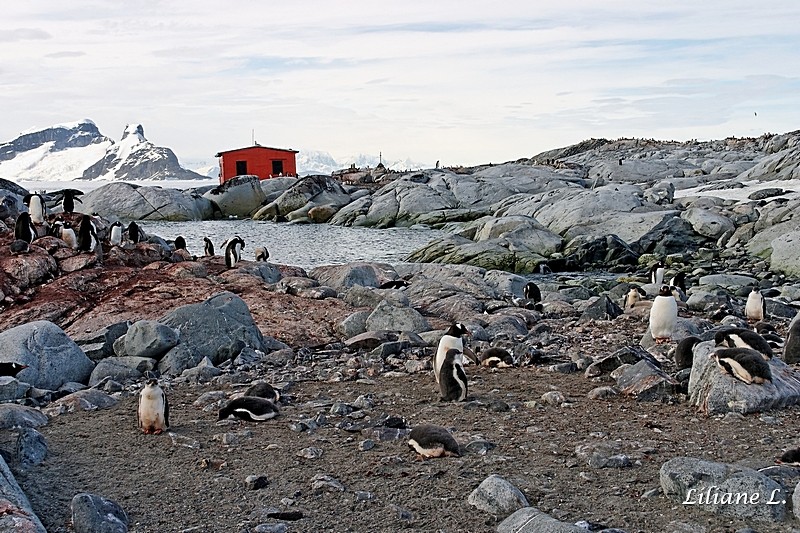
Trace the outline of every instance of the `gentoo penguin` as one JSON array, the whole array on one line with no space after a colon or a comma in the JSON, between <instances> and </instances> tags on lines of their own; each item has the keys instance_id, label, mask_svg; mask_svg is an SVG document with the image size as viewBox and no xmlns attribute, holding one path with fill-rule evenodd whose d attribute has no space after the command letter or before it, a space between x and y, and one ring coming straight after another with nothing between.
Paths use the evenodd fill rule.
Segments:
<instances>
[{"instance_id":1,"label":"gentoo penguin","mask_svg":"<svg viewBox=\"0 0 800 533\"><path fill-rule=\"evenodd\" d=\"M740 328L727 328L717 332L714 339L717 346L745 348L749 348L760 353L765 360L773 359L774 354L772 348L766 340L760 335L752 330Z\"/></svg>"},{"instance_id":2,"label":"gentoo penguin","mask_svg":"<svg viewBox=\"0 0 800 533\"><path fill-rule=\"evenodd\" d=\"M94 222L90 215L83 215L78 230L77 242L79 251L90 252L94 251L98 243L98 239Z\"/></svg>"},{"instance_id":3,"label":"gentoo penguin","mask_svg":"<svg viewBox=\"0 0 800 533\"><path fill-rule=\"evenodd\" d=\"M145 434L159 434L166 430L169 426L169 407L167 398L165 392L158 384L157 379L149 379L140 393L138 412L138 425Z\"/></svg>"},{"instance_id":4,"label":"gentoo penguin","mask_svg":"<svg viewBox=\"0 0 800 533\"><path fill-rule=\"evenodd\" d=\"M255 382L245 391L244 396L257 397L267 399L273 402L278 402L280 398L280 395L278 391L268 383L264 382Z\"/></svg>"},{"instance_id":5,"label":"gentoo penguin","mask_svg":"<svg viewBox=\"0 0 800 533\"><path fill-rule=\"evenodd\" d=\"M214 246L212 241L208 237L204 237L204 255L208 257L214 256L215 254Z\"/></svg>"},{"instance_id":6,"label":"gentoo penguin","mask_svg":"<svg viewBox=\"0 0 800 533\"><path fill-rule=\"evenodd\" d=\"M701 340L701 339L695 336L690 336L681 340L678 344L675 351L674 358L677 370L681 370L687 368L691 368L693 364L694 356L693 352L694 348Z\"/></svg>"},{"instance_id":7,"label":"gentoo penguin","mask_svg":"<svg viewBox=\"0 0 800 533\"><path fill-rule=\"evenodd\" d=\"M631 309L635 307L636 303L642 300L648 294L641 287L633 285L635 286L631 286L628 292L625 297L624 306L625 309Z\"/></svg>"},{"instance_id":8,"label":"gentoo penguin","mask_svg":"<svg viewBox=\"0 0 800 533\"><path fill-rule=\"evenodd\" d=\"M407 280L403 279L398 279L394 280L391 280L383 283L377 288L382 289L402 289L407 287L411 284Z\"/></svg>"},{"instance_id":9,"label":"gentoo penguin","mask_svg":"<svg viewBox=\"0 0 800 533\"><path fill-rule=\"evenodd\" d=\"M525 299L532 300L536 303L541 302L542 299L541 292L537 284L531 281L528 281L523 288L523 296Z\"/></svg>"},{"instance_id":10,"label":"gentoo penguin","mask_svg":"<svg viewBox=\"0 0 800 533\"><path fill-rule=\"evenodd\" d=\"M771 371L769 365L763 358L759 352L748 348L716 348L709 356L714 358L719 368L725 373L748 384L756 383L761 384L772 380Z\"/></svg>"},{"instance_id":11,"label":"gentoo penguin","mask_svg":"<svg viewBox=\"0 0 800 533\"><path fill-rule=\"evenodd\" d=\"M685 294L687 290L685 283L686 274L681 270L670 279L669 284L678 288Z\"/></svg>"},{"instance_id":12,"label":"gentoo penguin","mask_svg":"<svg viewBox=\"0 0 800 533\"><path fill-rule=\"evenodd\" d=\"M219 410L218 420L222 420L232 416L243 420L256 422L263 421L276 417L279 413L279 409L273 402L268 399L250 396L243 396L232 400Z\"/></svg>"},{"instance_id":13,"label":"gentoo penguin","mask_svg":"<svg viewBox=\"0 0 800 533\"><path fill-rule=\"evenodd\" d=\"M29 366L20 363L12 362L0 362L0 376L16 377L18 373Z\"/></svg>"},{"instance_id":14,"label":"gentoo penguin","mask_svg":"<svg viewBox=\"0 0 800 533\"><path fill-rule=\"evenodd\" d=\"M467 378L462 365L459 361L463 361L463 354L455 349L449 349L446 354L445 358L441 367L439 376L440 380L439 382L441 401L464 401L468 393L468 387Z\"/></svg>"},{"instance_id":15,"label":"gentoo penguin","mask_svg":"<svg viewBox=\"0 0 800 533\"><path fill-rule=\"evenodd\" d=\"M60 192L62 195L62 208L64 213L73 213L75 206L75 200L82 204L82 200L77 197L84 194L82 191L74 189L64 189Z\"/></svg>"},{"instance_id":16,"label":"gentoo penguin","mask_svg":"<svg viewBox=\"0 0 800 533\"><path fill-rule=\"evenodd\" d=\"M27 206L31 221L36 224L40 224L44 223L46 212L46 206L43 197L37 193L32 193L24 196L23 203Z\"/></svg>"},{"instance_id":17,"label":"gentoo penguin","mask_svg":"<svg viewBox=\"0 0 800 533\"><path fill-rule=\"evenodd\" d=\"M78 248L78 244L77 237L73 228L69 221L64 221L60 230L60 237L70 248L74 250Z\"/></svg>"},{"instance_id":18,"label":"gentoo penguin","mask_svg":"<svg viewBox=\"0 0 800 533\"><path fill-rule=\"evenodd\" d=\"M434 371L437 384L440 380L440 371L448 350L455 349L459 354L463 354L464 348L462 336L470 333L462 323L455 323L449 327L447 331L440 340L438 345L437 352L434 359ZM455 359L463 366L463 358L459 356Z\"/></svg>"},{"instance_id":19,"label":"gentoo penguin","mask_svg":"<svg viewBox=\"0 0 800 533\"><path fill-rule=\"evenodd\" d=\"M37 236L36 230L32 223L30 213L24 212L18 215L15 226L15 239L24 241L27 243L31 243Z\"/></svg>"},{"instance_id":20,"label":"gentoo penguin","mask_svg":"<svg viewBox=\"0 0 800 533\"><path fill-rule=\"evenodd\" d=\"M663 263L659 261L650 267L650 279L651 283L659 286L663 284L664 277L665 273L665 269Z\"/></svg>"},{"instance_id":21,"label":"gentoo penguin","mask_svg":"<svg viewBox=\"0 0 800 533\"><path fill-rule=\"evenodd\" d=\"M649 324L650 333L653 339L659 344L670 341L677 324L677 316L678 308L677 303L671 292L670 287L666 285L662 285L658 295L654 300L650 309Z\"/></svg>"},{"instance_id":22,"label":"gentoo penguin","mask_svg":"<svg viewBox=\"0 0 800 533\"><path fill-rule=\"evenodd\" d=\"M794 364L800 362L800 320L794 319L790 324L783 350L783 360L789 364Z\"/></svg>"},{"instance_id":23,"label":"gentoo penguin","mask_svg":"<svg viewBox=\"0 0 800 533\"><path fill-rule=\"evenodd\" d=\"M684 291L679 287L674 285L670 285L670 289L671 293L676 301L680 304L684 304L684 302L688 299Z\"/></svg>"},{"instance_id":24,"label":"gentoo penguin","mask_svg":"<svg viewBox=\"0 0 800 533\"><path fill-rule=\"evenodd\" d=\"M227 241L225 247L225 260L227 268L232 268L235 264L241 260L241 251L245 246L244 240L238 236L237 236Z\"/></svg>"},{"instance_id":25,"label":"gentoo penguin","mask_svg":"<svg viewBox=\"0 0 800 533\"><path fill-rule=\"evenodd\" d=\"M758 288L759 287L754 286L747 299L745 306L745 315L748 321L753 322L763 321L766 317L766 300Z\"/></svg>"},{"instance_id":26,"label":"gentoo penguin","mask_svg":"<svg viewBox=\"0 0 800 533\"><path fill-rule=\"evenodd\" d=\"M423 458L450 456L461 457L461 452L457 442L445 427L429 424L424 424L415 427L410 431L408 444L410 448L414 450Z\"/></svg>"},{"instance_id":27,"label":"gentoo penguin","mask_svg":"<svg viewBox=\"0 0 800 533\"><path fill-rule=\"evenodd\" d=\"M180 249L186 250L186 243L185 238L181 236L177 236L174 241L174 245L176 250L182 250Z\"/></svg>"},{"instance_id":28,"label":"gentoo penguin","mask_svg":"<svg viewBox=\"0 0 800 533\"><path fill-rule=\"evenodd\" d=\"M483 366L495 368L508 368L514 366L514 359L512 354L508 351L499 347L491 347L483 351L478 351L477 356L477 363Z\"/></svg>"},{"instance_id":29,"label":"gentoo penguin","mask_svg":"<svg viewBox=\"0 0 800 533\"><path fill-rule=\"evenodd\" d=\"M123 232L122 225L120 221L116 221L111 224L110 229L110 234L109 243L113 246L117 246L121 245Z\"/></svg>"},{"instance_id":30,"label":"gentoo penguin","mask_svg":"<svg viewBox=\"0 0 800 533\"><path fill-rule=\"evenodd\" d=\"M796 448L787 450L780 457L774 461L778 464L793 466L800 466L800 449Z\"/></svg>"},{"instance_id":31,"label":"gentoo penguin","mask_svg":"<svg viewBox=\"0 0 800 533\"><path fill-rule=\"evenodd\" d=\"M260 246L256 247L254 251L255 261L259 262L266 262L269 257L269 253L266 247Z\"/></svg>"},{"instance_id":32,"label":"gentoo penguin","mask_svg":"<svg viewBox=\"0 0 800 533\"><path fill-rule=\"evenodd\" d=\"M134 244L136 244L144 240L143 233L135 221L131 221L126 229L128 240Z\"/></svg>"}]
</instances>

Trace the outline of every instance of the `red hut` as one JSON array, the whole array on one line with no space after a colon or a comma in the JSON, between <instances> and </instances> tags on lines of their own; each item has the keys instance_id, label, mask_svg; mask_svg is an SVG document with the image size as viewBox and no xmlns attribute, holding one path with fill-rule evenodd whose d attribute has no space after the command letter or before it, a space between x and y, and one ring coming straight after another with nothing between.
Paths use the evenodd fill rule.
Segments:
<instances>
[{"instance_id":1,"label":"red hut","mask_svg":"<svg viewBox=\"0 0 800 533\"><path fill-rule=\"evenodd\" d=\"M219 158L220 177L220 184L240 175L257 175L261 180L279 176L297 176L295 153L299 152L296 150L266 147L258 145L220 152L215 155Z\"/></svg>"}]
</instances>

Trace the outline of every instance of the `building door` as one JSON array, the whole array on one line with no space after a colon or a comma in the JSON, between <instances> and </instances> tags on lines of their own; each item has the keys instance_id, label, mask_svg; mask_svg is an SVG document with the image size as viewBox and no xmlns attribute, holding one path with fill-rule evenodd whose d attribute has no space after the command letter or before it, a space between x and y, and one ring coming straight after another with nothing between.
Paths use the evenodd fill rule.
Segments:
<instances>
[{"instance_id":1,"label":"building door","mask_svg":"<svg viewBox=\"0 0 800 533\"><path fill-rule=\"evenodd\" d=\"M248 174L247 169L247 161L236 161L236 174L237 176L242 175L246 175Z\"/></svg>"},{"instance_id":2,"label":"building door","mask_svg":"<svg viewBox=\"0 0 800 533\"><path fill-rule=\"evenodd\" d=\"M281 160L273 160L272 163L272 175L274 176L281 175L283 172L283 161Z\"/></svg>"}]
</instances>

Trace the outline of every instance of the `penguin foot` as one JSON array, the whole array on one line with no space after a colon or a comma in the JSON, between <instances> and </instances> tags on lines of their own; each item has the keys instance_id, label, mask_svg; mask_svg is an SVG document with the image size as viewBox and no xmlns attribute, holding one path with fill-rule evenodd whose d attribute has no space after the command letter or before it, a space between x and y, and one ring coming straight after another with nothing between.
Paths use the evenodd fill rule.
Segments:
<instances>
[{"instance_id":1,"label":"penguin foot","mask_svg":"<svg viewBox=\"0 0 800 533\"><path fill-rule=\"evenodd\" d=\"M161 429L157 429L153 431L152 434L159 435L163 433L163 430Z\"/></svg>"}]
</instances>

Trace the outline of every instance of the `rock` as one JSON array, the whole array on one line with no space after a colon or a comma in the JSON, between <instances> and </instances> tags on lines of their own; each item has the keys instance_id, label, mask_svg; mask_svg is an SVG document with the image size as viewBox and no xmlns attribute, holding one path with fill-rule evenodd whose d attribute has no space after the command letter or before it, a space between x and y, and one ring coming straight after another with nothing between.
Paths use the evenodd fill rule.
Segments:
<instances>
[{"instance_id":1,"label":"rock","mask_svg":"<svg viewBox=\"0 0 800 533\"><path fill-rule=\"evenodd\" d=\"M795 230L781 235L772 240L772 252L770 256L770 264L772 270L781 272L788 276L796 277L800 277L800 231Z\"/></svg>"},{"instance_id":2,"label":"rock","mask_svg":"<svg viewBox=\"0 0 800 533\"><path fill-rule=\"evenodd\" d=\"M621 393L632 396L641 401L654 401L669 397L675 392L678 382L648 360L642 360L624 371L617 380L617 387Z\"/></svg>"},{"instance_id":3,"label":"rock","mask_svg":"<svg viewBox=\"0 0 800 533\"><path fill-rule=\"evenodd\" d=\"M178 344L179 338L176 330L153 320L140 320L135 322L130 326L125 335L124 345L125 355L137 357L153 358L158 359L172 348Z\"/></svg>"},{"instance_id":4,"label":"rock","mask_svg":"<svg viewBox=\"0 0 800 533\"><path fill-rule=\"evenodd\" d=\"M72 525L76 533L126 533L128 529L128 518L124 510L114 501L90 493L79 493L71 500Z\"/></svg>"},{"instance_id":5,"label":"rock","mask_svg":"<svg viewBox=\"0 0 800 533\"><path fill-rule=\"evenodd\" d=\"M213 217L212 203L207 199L175 189L152 186L143 186L122 182L115 182L100 187L83 196L81 210L85 213L103 213L104 217L125 220L152 220L175 221L205 220Z\"/></svg>"},{"instance_id":6,"label":"rock","mask_svg":"<svg viewBox=\"0 0 800 533\"><path fill-rule=\"evenodd\" d=\"M46 457L48 452L48 446L45 437L36 430L30 427L25 427L20 430L17 438L16 447L16 457L18 462L25 467L38 465L42 463Z\"/></svg>"},{"instance_id":7,"label":"rock","mask_svg":"<svg viewBox=\"0 0 800 533\"><path fill-rule=\"evenodd\" d=\"M581 323L593 320L611 320L623 314L623 310L606 295L602 295L585 309L579 319L580 324Z\"/></svg>"},{"instance_id":8,"label":"rock","mask_svg":"<svg viewBox=\"0 0 800 533\"><path fill-rule=\"evenodd\" d=\"M48 321L35 321L12 328L0 333L0 343L4 348L0 360L7 362L17 362L28 366L17 375L17 379L38 388L55 390L68 381L87 382L95 365L66 334L60 327Z\"/></svg>"},{"instance_id":9,"label":"rock","mask_svg":"<svg viewBox=\"0 0 800 533\"><path fill-rule=\"evenodd\" d=\"M265 283L278 283L282 276L278 266L265 262L260 262L242 261L236 264L236 272L239 274L248 274Z\"/></svg>"},{"instance_id":10,"label":"rock","mask_svg":"<svg viewBox=\"0 0 800 533\"><path fill-rule=\"evenodd\" d=\"M609 373L623 365L633 365L642 360L648 360L654 363L656 362L643 347L636 345L622 347L612 354L601 358L588 366L584 373L585 377L590 378L597 377L604 374Z\"/></svg>"},{"instance_id":11,"label":"rock","mask_svg":"<svg viewBox=\"0 0 800 533\"><path fill-rule=\"evenodd\" d=\"M57 261L43 249L31 244L29 253L16 255L7 253L7 249L0 257L0 275L4 274L13 280L13 285L20 291L43 283L52 278L58 271Z\"/></svg>"},{"instance_id":12,"label":"rock","mask_svg":"<svg viewBox=\"0 0 800 533\"><path fill-rule=\"evenodd\" d=\"M92 388L106 378L122 383L129 380L134 381L140 379L143 375L143 371L152 370L155 366L155 360L143 358L115 357L109 357L98 362L91 374L88 383ZM150 362L140 364L136 361ZM138 367L143 368L141 371Z\"/></svg>"},{"instance_id":13,"label":"rock","mask_svg":"<svg viewBox=\"0 0 800 533\"><path fill-rule=\"evenodd\" d=\"M248 475L245 480L245 488L248 490L259 490L265 488L269 485L269 481L267 475Z\"/></svg>"},{"instance_id":14,"label":"rock","mask_svg":"<svg viewBox=\"0 0 800 533\"><path fill-rule=\"evenodd\" d=\"M316 459L320 458L323 454L323 450L319 448L313 447L308 447L298 451L296 455L305 459Z\"/></svg>"},{"instance_id":15,"label":"rock","mask_svg":"<svg viewBox=\"0 0 800 533\"><path fill-rule=\"evenodd\" d=\"M366 324L366 320L370 315L372 311L358 311L350 315L336 326L336 331L345 338L349 339L367 331Z\"/></svg>"},{"instance_id":16,"label":"rock","mask_svg":"<svg viewBox=\"0 0 800 533\"><path fill-rule=\"evenodd\" d=\"M387 342L394 342L398 340L398 336L396 332L392 331L383 330L381 331L368 331L350 338L345 341L345 345L351 349L360 350L371 350Z\"/></svg>"},{"instance_id":17,"label":"rock","mask_svg":"<svg viewBox=\"0 0 800 533\"><path fill-rule=\"evenodd\" d=\"M394 305L406 307L410 305L409 299L403 291L395 289L378 289L366 287L359 285L353 285L347 291L344 297L345 302L355 307L368 307L373 309L384 300Z\"/></svg>"},{"instance_id":18,"label":"rock","mask_svg":"<svg viewBox=\"0 0 800 533\"><path fill-rule=\"evenodd\" d=\"M506 480L499 476L493 474L486 478L468 497L467 503L476 507L480 510L498 517L505 517L521 508L526 507L529 505L527 500L520 490Z\"/></svg>"},{"instance_id":19,"label":"rock","mask_svg":"<svg viewBox=\"0 0 800 533\"><path fill-rule=\"evenodd\" d=\"M15 479L4 458L0 454L0 505L3 509L3 513L0 517L0 531L13 532L48 533L32 509L29 501Z\"/></svg>"},{"instance_id":20,"label":"rock","mask_svg":"<svg viewBox=\"0 0 800 533\"><path fill-rule=\"evenodd\" d=\"M201 303L182 306L172 311L159 320L162 324L178 330L182 342L166 354L159 364L159 370L165 374L177 375L187 368L195 367L204 357L208 357L212 364L217 365L229 359L235 358L244 346L264 352L270 351L265 343L265 339L252 317L246 304L241 298L230 292L222 292Z\"/></svg>"},{"instance_id":21,"label":"rock","mask_svg":"<svg viewBox=\"0 0 800 533\"><path fill-rule=\"evenodd\" d=\"M756 520L768 522L779 522L785 520L786 510L786 494L778 483L761 473L748 468L686 457L676 457L663 464L660 470L660 485L666 496L685 505L696 505L698 510L714 513L742 520Z\"/></svg>"},{"instance_id":22,"label":"rock","mask_svg":"<svg viewBox=\"0 0 800 533\"><path fill-rule=\"evenodd\" d=\"M701 235L713 239L717 239L727 233L732 233L735 229L734 223L729 218L712 212L706 209L691 207L682 213L681 217L688 221L696 232Z\"/></svg>"},{"instance_id":23,"label":"rock","mask_svg":"<svg viewBox=\"0 0 800 533\"><path fill-rule=\"evenodd\" d=\"M319 494L326 491L329 492L344 492L345 488L342 483L330 475L324 474L316 474L311 479L311 486L314 493Z\"/></svg>"},{"instance_id":24,"label":"rock","mask_svg":"<svg viewBox=\"0 0 800 533\"><path fill-rule=\"evenodd\" d=\"M63 412L72 412L82 410L90 410L103 409L111 407L117 403L116 399L102 391L94 389L85 389L70 394L58 400L51 406L47 408L48 413L59 414Z\"/></svg>"},{"instance_id":25,"label":"rock","mask_svg":"<svg viewBox=\"0 0 800 533\"><path fill-rule=\"evenodd\" d=\"M561 392L557 391L550 391L545 393L541 395L541 400L545 403L552 406L560 406L566 402L566 398Z\"/></svg>"},{"instance_id":26,"label":"rock","mask_svg":"<svg viewBox=\"0 0 800 533\"><path fill-rule=\"evenodd\" d=\"M694 360L690 377L688 390L690 403L698 407L707 414L717 414L729 412L747 413L768 411L800 403L800 374L777 357L772 358L769 362L773 382L760 385L748 384L722 373L709 355L715 348L712 341L705 341L694 347Z\"/></svg>"},{"instance_id":27,"label":"rock","mask_svg":"<svg viewBox=\"0 0 800 533\"><path fill-rule=\"evenodd\" d=\"M184 370L181 374L181 378L197 383L210 382L213 378L223 374L222 370L214 366L210 360L206 357L204 357L197 366Z\"/></svg>"},{"instance_id":28,"label":"rock","mask_svg":"<svg viewBox=\"0 0 800 533\"><path fill-rule=\"evenodd\" d=\"M590 399L596 400L608 398L614 396L619 395L619 391L617 388L608 386L603 386L592 389L587 395L587 398Z\"/></svg>"},{"instance_id":29,"label":"rock","mask_svg":"<svg viewBox=\"0 0 800 533\"><path fill-rule=\"evenodd\" d=\"M575 525L559 521L534 507L523 507L509 516L497 526L496 533L586 533L586 529Z\"/></svg>"},{"instance_id":30,"label":"rock","mask_svg":"<svg viewBox=\"0 0 800 533\"><path fill-rule=\"evenodd\" d=\"M367 317L365 325L367 330L385 330L408 331L418 332L431 330L431 328L426 319L417 311L410 307L397 307L384 300L382 300L372 313Z\"/></svg>"},{"instance_id":31,"label":"rock","mask_svg":"<svg viewBox=\"0 0 800 533\"><path fill-rule=\"evenodd\" d=\"M343 290L356 285L367 287L377 287L387 281L399 278L392 265L384 263L353 262L340 265L327 265L314 268L309 273L310 277L317 280L320 284L332 287L338 290Z\"/></svg>"},{"instance_id":32,"label":"rock","mask_svg":"<svg viewBox=\"0 0 800 533\"><path fill-rule=\"evenodd\" d=\"M119 338L124 336L130 326L130 321L122 321L110 325L92 333L82 337L74 339L76 343L92 361L96 362L104 358L114 355L114 342Z\"/></svg>"},{"instance_id":33,"label":"rock","mask_svg":"<svg viewBox=\"0 0 800 533\"><path fill-rule=\"evenodd\" d=\"M204 193L203 197L214 203L219 209L223 217L248 217L255 211L260 208L267 196L261 186L261 181L257 176L249 175L241 175L226 181L222 184Z\"/></svg>"},{"instance_id":34,"label":"rock","mask_svg":"<svg viewBox=\"0 0 800 533\"><path fill-rule=\"evenodd\" d=\"M21 382L15 378L8 376L0 376L0 402L12 401L23 398L31 388L29 384Z\"/></svg>"},{"instance_id":35,"label":"rock","mask_svg":"<svg viewBox=\"0 0 800 533\"><path fill-rule=\"evenodd\" d=\"M0 429L9 429L15 427L24 427L35 428L47 424L48 420L46 415L39 411L30 407L12 403L2 403L0 406Z\"/></svg>"}]
</instances>

